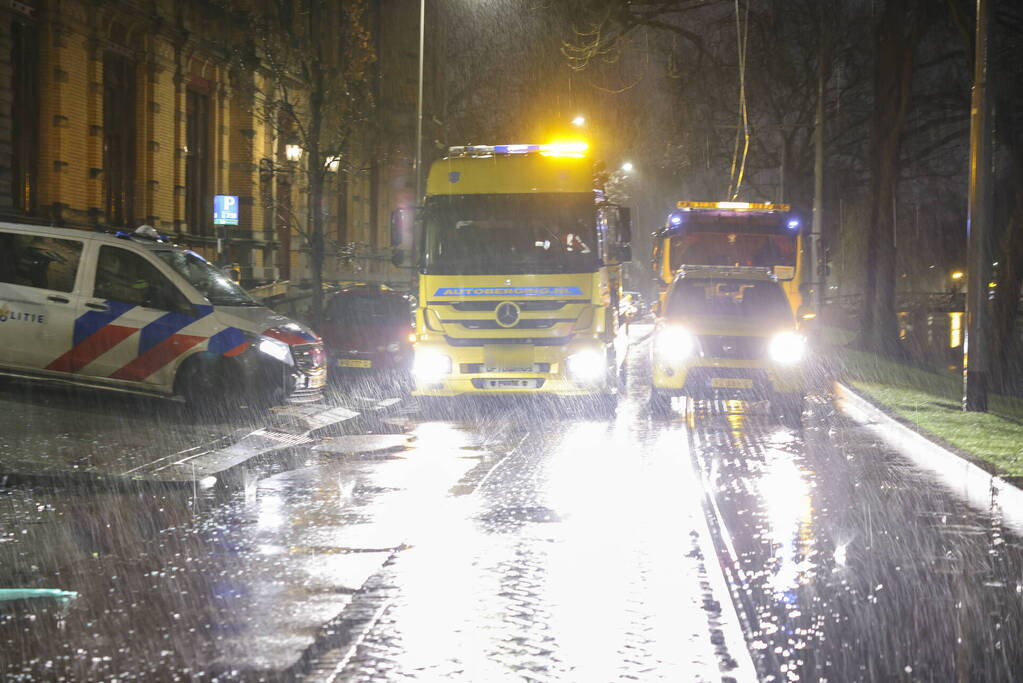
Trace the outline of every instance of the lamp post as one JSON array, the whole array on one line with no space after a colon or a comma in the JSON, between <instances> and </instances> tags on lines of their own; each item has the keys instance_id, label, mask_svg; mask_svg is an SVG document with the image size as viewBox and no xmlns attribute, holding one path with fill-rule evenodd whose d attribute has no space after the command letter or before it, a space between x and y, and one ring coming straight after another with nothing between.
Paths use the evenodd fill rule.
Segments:
<instances>
[{"instance_id":1,"label":"lamp post","mask_svg":"<svg viewBox=\"0 0 1023 683\"><path fill-rule=\"evenodd\" d=\"M974 70L971 109L971 123L967 229L968 240L966 278L966 336L964 344L963 410L973 412L987 412L988 406L989 359L987 332L989 318L987 289L989 266L991 262L989 241L991 212L990 206L991 174L990 119L987 82L988 78L988 53L987 44L989 12L987 0L977 0L977 9Z\"/></svg>"},{"instance_id":2,"label":"lamp post","mask_svg":"<svg viewBox=\"0 0 1023 683\"><path fill-rule=\"evenodd\" d=\"M416 185L415 203L418 204L422 198L422 147L423 125L423 99L424 65L425 19L425 0L420 0L419 27L418 76L417 103L417 116L416 149L414 168Z\"/></svg>"}]
</instances>

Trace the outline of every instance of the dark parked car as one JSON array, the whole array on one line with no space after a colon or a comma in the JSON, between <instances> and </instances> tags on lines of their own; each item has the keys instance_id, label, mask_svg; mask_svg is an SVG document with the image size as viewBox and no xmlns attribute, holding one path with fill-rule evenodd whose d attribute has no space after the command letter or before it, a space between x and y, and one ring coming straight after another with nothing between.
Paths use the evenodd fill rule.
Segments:
<instances>
[{"instance_id":1,"label":"dark parked car","mask_svg":"<svg viewBox=\"0 0 1023 683\"><path fill-rule=\"evenodd\" d=\"M352 285L336 291L327 297L322 335L332 377L343 382L397 383L403 386L408 386L413 355L412 348L415 340L412 298L407 294L379 285Z\"/></svg>"}]
</instances>

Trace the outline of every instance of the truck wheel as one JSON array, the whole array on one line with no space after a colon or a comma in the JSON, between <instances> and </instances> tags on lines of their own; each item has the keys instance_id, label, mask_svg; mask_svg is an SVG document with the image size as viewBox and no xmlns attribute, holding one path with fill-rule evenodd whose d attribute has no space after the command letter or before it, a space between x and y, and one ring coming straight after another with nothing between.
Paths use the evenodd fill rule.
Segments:
<instances>
[{"instance_id":1,"label":"truck wheel","mask_svg":"<svg viewBox=\"0 0 1023 683\"><path fill-rule=\"evenodd\" d=\"M449 418L453 415L453 401L451 398L442 396L420 396L415 398L418 402L420 415L425 419L429 420Z\"/></svg>"},{"instance_id":2,"label":"truck wheel","mask_svg":"<svg viewBox=\"0 0 1023 683\"><path fill-rule=\"evenodd\" d=\"M655 387L651 389L649 404L649 409L652 416L659 417L665 417L670 415L672 411L671 400L672 396Z\"/></svg>"},{"instance_id":3,"label":"truck wheel","mask_svg":"<svg viewBox=\"0 0 1023 683\"><path fill-rule=\"evenodd\" d=\"M799 393L792 393L790 394L775 394L771 399L771 408L773 413L780 418L783 424L790 425L800 425L805 404L805 398L803 394Z\"/></svg>"}]
</instances>

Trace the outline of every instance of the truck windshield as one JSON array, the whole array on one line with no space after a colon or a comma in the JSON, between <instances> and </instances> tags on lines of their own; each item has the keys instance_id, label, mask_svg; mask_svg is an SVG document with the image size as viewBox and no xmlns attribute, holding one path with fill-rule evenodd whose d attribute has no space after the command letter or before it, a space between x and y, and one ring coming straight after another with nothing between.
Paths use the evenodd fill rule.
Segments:
<instances>
[{"instance_id":1,"label":"truck windshield","mask_svg":"<svg viewBox=\"0 0 1023 683\"><path fill-rule=\"evenodd\" d=\"M723 316L777 320L791 320L792 314L785 293L777 283L771 281L718 280L709 279L678 280L668 298L666 315L670 318L679 318L699 316Z\"/></svg>"},{"instance_id":2,"label":"truck windshield","mask_svg":"<svg viewBox=\"0 0 1023 683\"><path fill-rule=\"evenodd\" d=\"M685 264L768 267L782 266L796 267L798 229L789 228L794 217L788 214L764 214L737 212L699 212L671 231L671 272Z\"/></svg>"},{"instance_id":3,"label":"truck windshield","mask_svg":"<svg viewBox=\"0 0 1023 683\"><path fill-rule=\"evenodd\" d=\"M215 306L256 306L260 305L224 273L194 252L163 250L156 250L156 255L182 276Z\"/></svg>"},{"instance_id":4,"label":"truck windshield","mask_svg":"<svg viewBox=\"0 0 1023 683\"><path fill-rule=\"evenodd\" d=\"M589 194L551 194L470 195L434 196L426 202L424 272L432 274L466 275L471 274L578 273L595 271L599 264L596 226L597 214L593 197Z\"/></svg>"}]
</instances>

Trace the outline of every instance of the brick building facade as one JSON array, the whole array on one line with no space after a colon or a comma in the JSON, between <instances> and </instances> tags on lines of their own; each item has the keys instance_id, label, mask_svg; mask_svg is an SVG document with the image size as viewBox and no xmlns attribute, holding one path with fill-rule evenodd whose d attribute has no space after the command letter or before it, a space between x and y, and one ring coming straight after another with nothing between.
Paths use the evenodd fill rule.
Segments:
<instances>
[{"instance_id":1,"label":"brick building facade","mask_svg":"<svg viewBox=\"0 0 1023 683\"><path fill-rule=\"evenodd\" d=\"M85 0L13 0L0 11L0 219L91 229L132 228L145 223L214 260L241 265L243 284L252 285L279 280L301 281L305 275L304 239L290 226L301 222L309 209L296 164L288 159L286 137L259 111L251 93L263 85L261 73L237 73L222 37L239 28L215 4L196 0L120 0L102 3ZM417 19L410 0L385 0L371 4L378 48L388 61L376 67L382 108L386 109L382 134L354 145L366 162L332 183L324 205L327 237L334 245L350 245L327 258L328 279L370 279L397 282L408 276L387 264L389 215L394 207L411 204L410 148L415 99L407 92L407 73L413 73L416 52L408 39ZM212 224L213 196L219 194L239 196L240 214L238 227L218 228ZM406 74L397 92L383 80ZM401 23L389 21L392 11Z\"/></svg>"}]
</instances>

